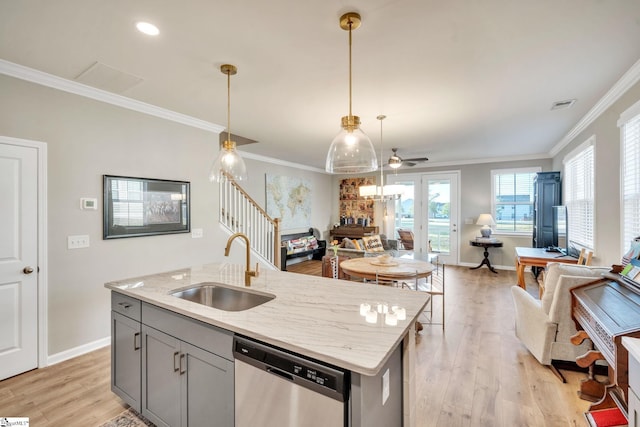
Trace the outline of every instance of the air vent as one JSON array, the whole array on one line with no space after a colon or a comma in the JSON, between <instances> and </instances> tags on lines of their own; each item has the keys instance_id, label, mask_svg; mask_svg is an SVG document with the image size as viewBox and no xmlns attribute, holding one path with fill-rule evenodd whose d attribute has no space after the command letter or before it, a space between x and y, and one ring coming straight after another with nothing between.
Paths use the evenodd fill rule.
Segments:
<instances>
[{"instance_id":1,"label":"air vent","mask_svg":"<svg viewBox=\"0 0 640 427\"><path fill-rule=\"evenodd\" d=\"M81 83L85 84L114 93L120 94L141 83L144 79L127 73L99 62L96 62L76 77L75 80Z\"/></svg>"},{"instance_id":2,"label":"air vent","mask_svg":"<svg viewBox=\"0 0 640 427\"><path fill-rule=\"evenodd\" d=\"M570 108L576 101L576 99L571 99L569 100L557 101L552 104L551 110L556 110Z\"/></svg>"}]
</instances>

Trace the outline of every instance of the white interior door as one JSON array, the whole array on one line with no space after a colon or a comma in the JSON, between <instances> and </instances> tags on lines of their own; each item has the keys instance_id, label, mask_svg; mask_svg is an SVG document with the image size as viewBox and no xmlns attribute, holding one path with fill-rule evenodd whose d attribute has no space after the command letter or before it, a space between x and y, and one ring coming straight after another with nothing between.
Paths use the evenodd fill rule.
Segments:
<instances>
[{"instance_id":1,"label":"white interior door","mask_svg":"<svg viewBox=\"0 0 640 427\"><path fill-rule=\"evenodd\" d=\"M38 153L36 148L0 143L0 224L0 380L36 368L38 364Z\"/></svg>"}]
</instances>

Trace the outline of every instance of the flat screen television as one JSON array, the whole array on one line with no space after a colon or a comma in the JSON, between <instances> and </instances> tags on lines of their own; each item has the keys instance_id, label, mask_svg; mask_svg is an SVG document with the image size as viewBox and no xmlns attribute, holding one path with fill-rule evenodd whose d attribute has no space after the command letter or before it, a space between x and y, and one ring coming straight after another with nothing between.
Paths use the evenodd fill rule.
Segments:
<instances>
[{"instance_id":1,"label":"flat screen television","mask_svg":"<svg viewBox=\"0 0 640 427\"><path fill-rule=\"evenodd\" d=\"M569 248L568 229L567 220L568 218L566 206L553 206L553 244L559 251L565 255L569 254Z\"/></svg>"}]
</instances>

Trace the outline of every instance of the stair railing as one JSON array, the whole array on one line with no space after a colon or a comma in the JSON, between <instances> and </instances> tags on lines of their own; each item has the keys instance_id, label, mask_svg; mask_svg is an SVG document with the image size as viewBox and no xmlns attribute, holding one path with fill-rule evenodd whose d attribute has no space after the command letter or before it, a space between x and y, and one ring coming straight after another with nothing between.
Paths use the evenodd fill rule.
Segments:
<instances>
[{"instance_id":1,"label":"stair railing","mask_svg":"<svg viewBox=\"0 0 640 427\"><path fill-rule=\"evenodd\" d=\"M236 181L228 177L228 179L220 183L220 223L232 233L244 233L249 239L252 250L264 259L280 269L280 220L271 218L240 186Z\"/></svg>"}]
</instances>

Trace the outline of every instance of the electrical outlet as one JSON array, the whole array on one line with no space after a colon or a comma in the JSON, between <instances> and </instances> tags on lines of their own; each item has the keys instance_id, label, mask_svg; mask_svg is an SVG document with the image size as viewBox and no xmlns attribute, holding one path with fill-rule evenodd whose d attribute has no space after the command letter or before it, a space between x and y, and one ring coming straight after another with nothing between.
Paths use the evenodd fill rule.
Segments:
<instances>
[{"instance_id":1,"label":"electrical outlet","mask_svg":"<svg viewBox=\"0 0 640 427\"><path fill-rule=\"evenodd\" d=\"M74 249L85 248L90 246L90 239L88 235L77 235L73 236L68 236L67 241L67 245L68 249Z\"/></svg>"},{"instance_id":2,"label":"electrical outlet","mask_svg":"<svg viewBox=\"0 0 640 427\"><path fill-rule=\"evenodd\" d=\"M203 229L199 228L195 229L192 229L191 236L192 234L192 238L202 238L203 236Z\"/></svg>"}]
</instances>

